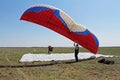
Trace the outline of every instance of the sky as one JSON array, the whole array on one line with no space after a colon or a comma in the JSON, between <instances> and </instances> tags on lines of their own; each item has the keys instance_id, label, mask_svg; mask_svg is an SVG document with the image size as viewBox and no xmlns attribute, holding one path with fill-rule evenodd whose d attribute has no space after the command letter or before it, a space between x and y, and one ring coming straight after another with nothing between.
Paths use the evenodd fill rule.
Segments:
<instances>
[{"instance_id":1,"label":"sky","mask_svg":"<svg viewBox=\"0 0 120 80\"><path fill-rule=\"evenodd\" d=\"M46 4L54 6L61 9L65 12L70 16L72 17L72 18L76 23L84 25L88 29L93 33L95 34L99 41L100 47L105 47L105 46L109 47L114 46L120 46L120 0L0 0L0 47L46 47L50 45L56 47L72 47L74 42L59 34L51 30L39 25L28 22L21 20L20 19L20 18L24 11L30 7L31 6L39 4Z\"/></svg>"}]
</instances>

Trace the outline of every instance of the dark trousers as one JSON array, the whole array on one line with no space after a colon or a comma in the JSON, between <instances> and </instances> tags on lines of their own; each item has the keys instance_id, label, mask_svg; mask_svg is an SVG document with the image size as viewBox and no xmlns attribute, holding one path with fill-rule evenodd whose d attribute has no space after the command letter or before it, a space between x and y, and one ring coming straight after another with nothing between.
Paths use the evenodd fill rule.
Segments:
<instances>
[{"instance_id":1,"label":"dark trousers","mask_svg":"<svg viewBox=\"0 0 120 80\"><path fill-rule=\"evenodd\" d=\"M77 63L78 61L78 56L79 50L75 50L75 57Z\"/></svg>"}]
</instances>

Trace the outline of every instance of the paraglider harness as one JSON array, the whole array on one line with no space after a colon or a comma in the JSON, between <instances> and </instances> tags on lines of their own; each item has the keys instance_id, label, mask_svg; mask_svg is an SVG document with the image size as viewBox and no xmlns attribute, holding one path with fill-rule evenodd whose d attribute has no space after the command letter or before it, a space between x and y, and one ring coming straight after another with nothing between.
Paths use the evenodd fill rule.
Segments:
<instances>
[{"instance_id":1,"label":"paraglider harness","mask_svg":"<svg viewBox=\"0 0 120 80\"><path fill-rule=\"evenodd\" d=\"M116 62L108 60L107 61L104 57L103 59L99 60L98 63L110 64L114 64Z\"/></svg>"}]
</instances>

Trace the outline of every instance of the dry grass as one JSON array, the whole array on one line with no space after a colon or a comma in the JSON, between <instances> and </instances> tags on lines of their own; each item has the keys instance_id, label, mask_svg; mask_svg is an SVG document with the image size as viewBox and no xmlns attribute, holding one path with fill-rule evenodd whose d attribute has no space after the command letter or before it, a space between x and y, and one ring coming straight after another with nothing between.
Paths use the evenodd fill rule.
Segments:
<instances>
[{"instance_id":1,"label":"dry grass","mask_svg":"<svg viewBox=\"0 0 120 80\"><path fill-rule=\"evenodd\" d=\"M32 53L47 53L47 48L0 48L0 80L37 80L120 80L120 62L120 58L107 58L107 59L116 61L114 62L116 63L112 65L102 64L98 63L97 61L102 58L87 60L79 62L74 62L74 60L64 61L53 61L43 62L25 63L19 63L18 61L21 57L23 54L31 52ZM101 48L99 49L99 53L106 54L111 54L115 55L120 56L120 49L119 47L115 48L111 47L112 48ZM73 51L73 48L54 48L54 53L58 52L61 53L68 53ZM82 51L87 51L84 49L79 49Z\"/></svg>"}]
</instances>

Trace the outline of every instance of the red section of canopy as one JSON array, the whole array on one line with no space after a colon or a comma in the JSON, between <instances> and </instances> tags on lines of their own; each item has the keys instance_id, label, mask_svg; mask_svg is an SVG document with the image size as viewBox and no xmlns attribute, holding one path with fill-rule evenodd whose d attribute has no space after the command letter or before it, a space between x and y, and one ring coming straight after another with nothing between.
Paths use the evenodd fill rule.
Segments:
<instances>
[{"instance_id":1,"label":"red section of canopy","mask_svg":"<svg viewBox=\"0 0 120 80\"><path fill-rule=\"evenodd\" d=\"M52 10L44 10L42 11L35 13L37 12L26 12L22 15L21 20L24 20L38 24L50 29L68 38L73 41L78 43L79 44L93 53L96 54L98 50L98 46L97 46L93 37L92 33L88 34L89 35L77 34L73 32L70 32L70 31L59 19L53 12Z\"/></svg>"}]
</instances>

